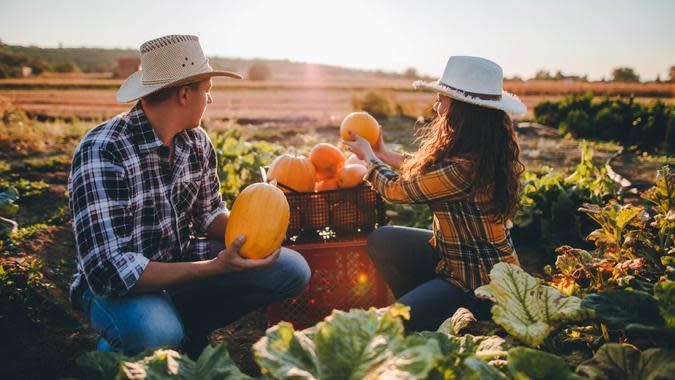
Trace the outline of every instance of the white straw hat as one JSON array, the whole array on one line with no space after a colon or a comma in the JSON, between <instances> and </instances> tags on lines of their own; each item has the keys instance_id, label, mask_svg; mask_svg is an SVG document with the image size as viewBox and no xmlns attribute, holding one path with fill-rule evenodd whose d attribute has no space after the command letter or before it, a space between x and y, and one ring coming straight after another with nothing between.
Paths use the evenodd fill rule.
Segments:
<instances>
[{"instance_id":1,"label":"white straw hat","mask_svg":"<svg viewBox=\"0 0 675 380\"><path fill-rule=\"evenodd\" d=\"M226 76L242 80L242 75L233 72L213 70L202 50L197 36L187 35L169 35L145 42L140 48L141 62L141 69L132 74L121 86L117 93L117 102L129 102L143 97L163 88L194 82L215 76Z\"/></svg>"},{"instance_id":2,"label":"white straw hat","mask_svg":"<svg viewBox=\"0 0 675 380\"><path fill-rule=\"evenodd\" d=\"M501 67L494 62L480 57L462 56L451 56L448 61L442 77L435 82L414 81L413 86L418 89L425 89L444 94L458 100L473 104L516 114L522 114L526 112L526 107L517 96L503 90L503 72Z\"/></svg>"}]
</instances>

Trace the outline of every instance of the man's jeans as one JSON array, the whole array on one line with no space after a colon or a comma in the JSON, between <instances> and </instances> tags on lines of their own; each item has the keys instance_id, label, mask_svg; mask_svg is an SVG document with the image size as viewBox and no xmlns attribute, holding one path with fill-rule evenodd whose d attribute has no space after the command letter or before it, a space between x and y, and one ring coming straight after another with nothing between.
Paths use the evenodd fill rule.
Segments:
<instances>
[{"instance_id":1,"label":"man's jeans","mask_svg":"<svg viewBox=\"0 0 675 380\"><path fill-rule=\"evenodd\" d=\"M304 258L299 253L283 247L278 260L267 268L248 271L228 273L213 278L202 280L159 293L140 294L114 298L104 298L93 295L89 289L85 289L82 298L82 304L85 315L89 317L92 325L102 336L98 346L98 351L119 351L131 356L148 348L163 347L182 348L189 334L188 345L192 349L199 350L206 342L206 337L213 329L227 325L249 312L258 308L299 294L309 281L311 272ZM224 247L213 241L212 251L218 251Z\"/></svg>"},{"instance_id":2,"label":"man's jeans","mask_svg":"<svg viewBox=\"0 0 675 380\"><path fill-rule=\"evenodd\" d=\"M434 233L428 230L407 227L385 226L371 232L368 241L368 250L370 258L391 289L398 302L411 307L411 319L404 322L406 329L410 331L436 330L443 321L452 316L459 307L465 307L475 313L477 318L489 318L489 302L477 299L471 294L452 284L435 274L435 267L440 257L438 251L428 243Z\"/></svg>"}]
</instances>

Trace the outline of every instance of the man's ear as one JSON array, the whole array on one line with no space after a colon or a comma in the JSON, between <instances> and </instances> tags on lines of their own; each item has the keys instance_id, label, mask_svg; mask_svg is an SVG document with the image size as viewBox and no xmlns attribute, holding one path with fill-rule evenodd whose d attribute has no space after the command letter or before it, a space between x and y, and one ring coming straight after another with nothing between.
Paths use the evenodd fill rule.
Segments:
<instances>
[{"instance_id":1,"label":"man's ear","mask_svg":"<svg viewBox=\"0 0 675 380\"><path fill-rule=\"evenodd\" d=\"M186 86L182 86L177 90L176 94L177 100L178 101L180 105L185 105L188 103L188 99L190 95L189 93L190 91L189 86L184 85Z\"/></svg>"}]
</instances>

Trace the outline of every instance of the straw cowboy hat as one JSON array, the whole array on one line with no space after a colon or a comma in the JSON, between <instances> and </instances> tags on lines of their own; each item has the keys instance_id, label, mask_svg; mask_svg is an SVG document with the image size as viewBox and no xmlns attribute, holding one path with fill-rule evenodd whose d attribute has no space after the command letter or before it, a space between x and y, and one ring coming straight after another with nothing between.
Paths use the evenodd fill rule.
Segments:
<instances>
[{"instance_id":1,"label":"straw cowboy hat","mask_svg":"<svg viewBox=\"0 0 675 380\"><path fill-rule=\"evenodd\" d=\"M242 75L233 72L213 70L203 52L197 36L187 35L168 35L145 42L140 48L141 60L141 69L132 74L121 86L117 93L117 102L129 102L141 98L161 89L194 82L216 76L225 76L242 80Z\"/></svg>"},{"instance_id":2,"label":"straw cowboy hat","mask_svg":"<svg viewBox=\"0 0 675 380\"><path fill-rule=\"evenodd\" d=\"M413 86L418 89L431 90L461 101L489 108L497 109L516 114L522 114L526 112L526 106L520 101L518 97L503 90L503 72L501 67L494 62L480 57L462 56L451 56L448 61L442 77L435 82L414 81Z\"/></svg>"}]
</instances>

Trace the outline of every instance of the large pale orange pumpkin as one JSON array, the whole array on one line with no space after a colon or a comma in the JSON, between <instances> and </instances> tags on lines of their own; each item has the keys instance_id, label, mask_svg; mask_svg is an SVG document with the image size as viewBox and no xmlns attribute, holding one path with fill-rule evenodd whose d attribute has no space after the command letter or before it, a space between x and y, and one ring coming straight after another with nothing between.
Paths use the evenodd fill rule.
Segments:
<instances>
[{"instance_id":1,"label":"large pale orange pumpkin","mask_svg":"<svg viewBox=\"0 0 675 380\"><path fill-rule=\"evenodd\" d=\"M354 154L353 154L349 156L345 162L345 165L354 164L360 164L364 166L368 166L367 165L366 161L360 159Z\"/></svg>"},{"instance_id":2,"label":"large pale orange pumpkin","mask_svg":"<svg viewBox=\"0 0 675 380\"><path fill-rule=\"evenodd\" d=\"M350 164L344 166L338 175L337 181L340 188L349 188L357 186L364 182L364 177L368 171L366 167L360 164Z\"/></svg>"},{"instance_id":3,"label":"large pale orange pumpkin","mask_svg":"<svg viewBox=\"0 0 675 380\"><path fill-rule=\"evenodd\" d=\"M319 143L313 147L310 153L309 158L316 170L316 179L320 180L335 178L344 165L345 157L341 150L335 146L327 143Z\"/></svg>"},{"instance_id":4,"label":"large pale orange pumpkin","mask_svg":"<svg viewBox=\"0 0 675 380\"><path fill-rule=\"evenodd\" d=\"M230 212L225 234L225 244L229 247L238 236L243 235L247 238L239 251L239 255L252 259L261 259L267 257L280 247L285 237L289 222L290 213L289 205L283 192L273 184L261 183L255 183L245 188L236 198Z\"/></svg>"},{"instance_id":5,"label":"large pale orange pumpkin","mask_svg":"<svg viewBox=\"0 0 675 380\"><path fill-rule=\"evenodd\" d=\"M353 112L346 116L343 120L340 127L340 135L343 140L348 141L353 141L354 139L349 135L349 131L353 132L369 141L372 146L375 146L378 140L381 128L376 119L366 112Z\"/></svg>"},{"instance_id":6,"label":"large pale orange pumpkin","mask_svg":"<svg viewBox=\"0 0 675 380\"><path fill-rule=\"evenodd\" d=\"M282 184L298 192L310 192L314 191L316 179L316 171L314 166L308 158L301 156L292 156L288 154L283 154L275 159L270 166L267 175L268 179L273 179ZM281 186L282 191L286 192L290 191Z\"/></svg>"},{"instance_id":7,"label":"large pale orange pumpkin","mask_svg":"<svg viewBox=\"0 0 675 380\"><path fill-rule=\"evenodd\" d=\"M339 188L338 184L338 180L336 178L332 178L317 182L315 187L315 191L321 192L322 191L334 190Z\"/></svg>"}]
</instances>

